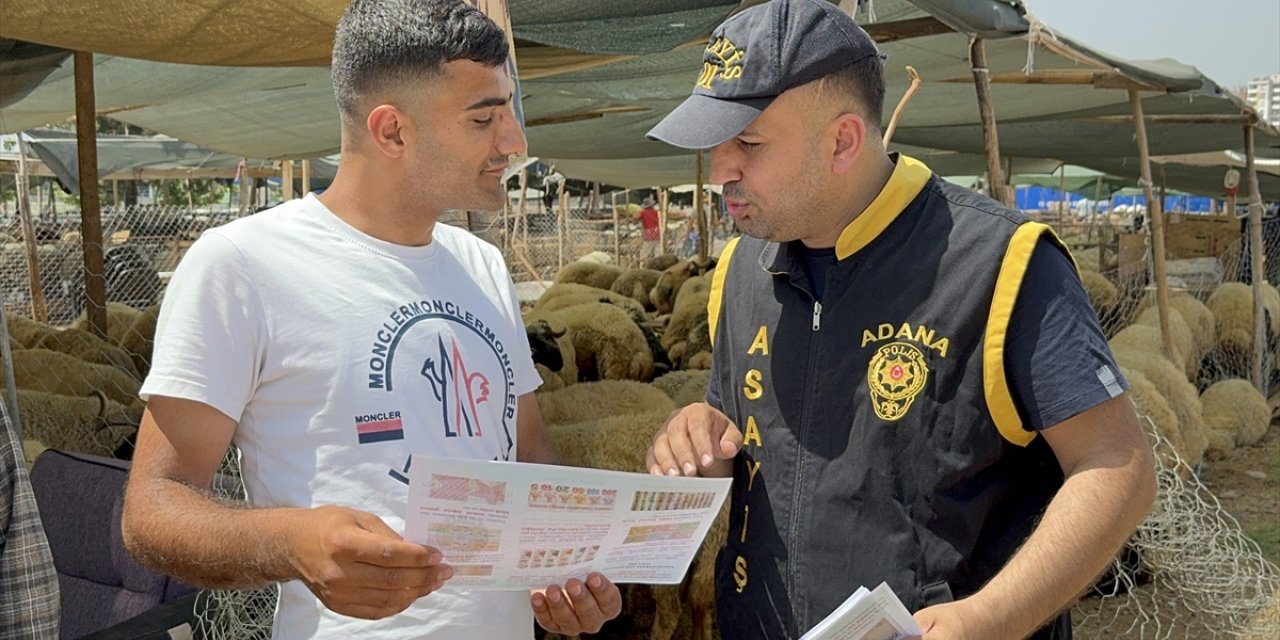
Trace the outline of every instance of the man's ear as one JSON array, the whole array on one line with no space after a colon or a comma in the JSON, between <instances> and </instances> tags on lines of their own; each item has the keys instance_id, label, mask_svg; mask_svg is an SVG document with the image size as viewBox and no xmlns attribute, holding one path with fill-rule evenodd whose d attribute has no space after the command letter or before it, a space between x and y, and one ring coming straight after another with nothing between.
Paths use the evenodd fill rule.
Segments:
<instances>
[{"instance_id":1,"label":"man's ear","mask_svg":"<svg viewBox=\"0 0 1280 640\"><path fill-rule=\"evenodd\" d=\"M831 122L830 129L834 135L835 143L831 157L831 170L836 175L843 175L853 168L864 149L866 137L868 132L865 122L861 116L855 113L847 112L840 115Z\"/></svg>"},{"instance_id":2,"label":"man's ear","mask_svg":"<svg viewBox=\"0 0 1280 640\"><path fill-rule=\"evenodd\" d=\"M373 145L385 155L392 158L399 158L405 153L406 145L405 135L408 122L406 114L396 107L388 104L382 104L371 110L366 120L366 134Z\"/></svg>"}]
</instances>

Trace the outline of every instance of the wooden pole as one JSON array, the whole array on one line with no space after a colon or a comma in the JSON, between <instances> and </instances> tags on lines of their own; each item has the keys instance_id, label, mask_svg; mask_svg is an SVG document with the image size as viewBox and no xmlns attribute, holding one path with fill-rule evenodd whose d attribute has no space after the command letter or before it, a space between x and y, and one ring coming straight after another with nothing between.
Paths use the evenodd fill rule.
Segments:
<instances>
[{"instance_id":1,"label":"wooden pole","mask_svg":"<svg viewBox=\"0 0 1280 640\"><path fill-rule=\"evenodd\" d=\"M1158 313L1162 339L1166 353L1172 362L1180 364L1181 360L1173 343L1169 322L1167 285L1165 267L1165 245L1162 203L1156 201L1154 195L1148 142L1141 99L1136 89L1128 91L1132 111L1140 159L1141 182L1150 213L1150 222L1148 229L1151 239L1154 274L1157 295Z\"/></svg>"},{"instance_id":2,"label":"wooden pole","mask_svg":"<svg viewBox=\"0 0 1280 640\"><path fill-rule=\"evenodd\" d=\"M1262 224L1263 207L1255 161L1255 151L1253 126L1244 126L1247 177L1250 189L1249 208L1249 222L1251 253L1250 257L1253 298L1254 302L1254 341L1252 358L1252 374L1255 385L1265 396L1267 392L1263 358L1265 349L1265 317L1263 303L1263 288L1266 283L1264 267Z\"/></svg>"},{"instance_id":3,"label":"wooden pole","mask_svg":"<svg viewBox=\"0 0 1280 640\"><path fill-rule=\"evenodd\" d=\"M19 156L19 172L17 178L17 190L19 214L27 260L32 319L42 322L47 322L48 318L47 306L43 290L43 281L38 256L38 248L30 195L30 189L26 163L27 151L26 144L22 134L18 134Z\"/></svg>"},{"instance_id":4,"label":"wooden pole","mask_svg":"<svg viewBox=\"0 0 1280 640\"><path fill-rule=\"evenodd\" d=\"M989 71L986 65L984 40L976 37L970 45L970 53L972 69L982 125L990 196L1010 207L1015 205L1008 196L1007 190L1002 187L1004 181L1000 165L998 134L990 89Z\"/></svg>"},{"instance_id":5,"label":"wooden pole","mask_svg":"<svg viewBox=\"0 0 1280 640\"><path fill-rule=\"evenodd\" d=\"M562 180L559 184L557 189L558 219L558 259L557 270L563 268L565 261L567 213L567 195L565 192L565 187L567 180Z\"/></svg>"},{"instance_id":6,"label":"wooden pole","mask_svg":"<svg viewBox=\"0 0 1280 640\"><path fill-rule=\"evenodd\" d=\"M184 183L186 188L188 204L188 210L194 209L194 196L192 184L190 177L184 179Z\"/></svg>"},{"instance_id":7,"label":"wooden pole","mask_svg":"<svg viewBox=\"0 0 1280 640\"><path fill-rule=\"evenodd\" d=\"M528 228L526 206L526 202L528 179L528 173L527 168L521 170L519 181L520 185L520 194L518 202L518 216L516 224L518 228L523 228L523 242L527 247L528 239Z\"/></svg>"},{"instance_id":8,"label":"wooden pole","mask_svg":"<svg viewBox=\"0 0 1280 640\"><path fill-rule=\"evenodd\" d=\"M245 169L239 172L239 209L238 213L240 217L245 216L250 205L251 196L255 179L250 177L248 170L246 158L242 158L241 162Z\"/></svg>"},{"instance_id":9,"label":"wooden pole","mask_svg":"<svg viewBox=\"0 0 1280 640\"><path fill-rule=\"evenodd\" d=\"M282 201L288 201L293 199L293 160L283 160L281 166L281 197Z\"/></svg>"},{"instance_id":10,"label":"wooden pole","mask_svg":"<svg viewBox=\"0 0 1280 640\"><path fill-rule=\"evenodd\" d=\"M667 237L667 227L669 200L669 192L664 188L658 188L660 200L659 221L660 248L659 253L662 254L667 252L667 247L666 243Z\"/></svg>"},{"instance_id":11,"label":"wooden pole","mask_svg":"<svg viewBox=\"0 0 1280 640\"><path fill-rule=\"evenodd\" d=\"M621 227L620 226L620 215L617 203L617 191L611 193L611 204L613 220L613 225L614 235L613 233L614 257L615 263L621 265L620 246Z\"/></svg>"},{"instance_id":12,"label":"wooden pole","mask_svg":"<svg viewBox=\"0 0 1280 640\"><path fill-rule=\"evenodd\" d=\"M112 205L113 210L119 210L119 181L112 179L112 196L113 200Z\"/></svg>"},{"instance_id":13,"label":"wooden pole","mask_svg":"<svg viewBox=\"0 0 1280 640\"><path fill-rule=\"evenodd\" d=\"M1065 187L1065 170L1066 164L1064 161L1060 166L1059 196L1060 200L1059 218L1065 220L1067 217L1067 213L1069 210L1069 199Z\"/></svg>"},{"instance_id":14,"label":"wooden pole","mask_svg":"<svg viewBox=\"0 0 1280 640\"><path fill-rule=\"evenodd\" d=\"M704 153L701 149L696 152L696 187L694 199L697 230L699 235L697 248L699 260L704 262L708 255L708 227L703 205L704 193Z\"/></svg>"},{"instance_id":15,"label":"wooden pole","mask_svg":"<svg viewBox=\"0 0 1280 640\"><path fill-rule=\"evenodd\" d=\"M101 223L96 140L96 117L93 56L91 52L77 51L73 53L76 101L76 120L81 212L81 238L84 258L85 308L89 331L101 338L107 337L106 290L102 241L103 235Z\"/></svg>"},{"instance_id":16,"label":"wooden pole","mask_svg":"<svg viewBox=\"0 0 1280 640\"><path fill-rule=\"evenodd\" d=\"M305 197L311 190L311 165L309 159L303 159L301 162L301 170L302 174L301 178L302 182L301 187L301 195Z\"/></svg>"}]
</instances>

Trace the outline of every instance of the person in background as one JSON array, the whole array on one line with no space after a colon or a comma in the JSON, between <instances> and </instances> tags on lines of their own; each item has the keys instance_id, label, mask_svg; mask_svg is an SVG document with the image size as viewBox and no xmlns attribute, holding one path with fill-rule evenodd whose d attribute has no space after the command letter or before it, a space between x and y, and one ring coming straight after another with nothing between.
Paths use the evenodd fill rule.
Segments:
<instances>
[{"instance_id":1,"label":"person in background","mask_svg":"<svg viewBox=\"0 0 1280 640\"><path fill-rule=\"evenodd\" d=\"M657 257L662 253L661 248L660 218L659 213L655 208L655 201L651 196L645 196L642 201L642 208L633 217L641 222L642 230L642 244L640 257L641 261Z\"/></svg>"}]
</instances>

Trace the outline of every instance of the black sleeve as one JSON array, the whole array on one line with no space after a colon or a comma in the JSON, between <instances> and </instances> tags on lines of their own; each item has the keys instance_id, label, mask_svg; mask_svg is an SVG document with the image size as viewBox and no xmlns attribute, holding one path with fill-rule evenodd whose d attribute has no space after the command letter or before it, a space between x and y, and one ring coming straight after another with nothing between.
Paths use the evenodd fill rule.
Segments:
<instances>
[{"instance_id":1,"label":"black sleeve","mask_svg":"<svg viewBox=\"0 0 1280 640\"><path fill-rule=\"evenodd\" d=\"M1039 431L1060 423L1124 392L1129 386L1121 375L1076 270L1065 252L1049 240L1041 238L1032 256L1010 319L1005 348L1005 367L1015 404L1026 428Z\"/></svg>"}]
</instances>

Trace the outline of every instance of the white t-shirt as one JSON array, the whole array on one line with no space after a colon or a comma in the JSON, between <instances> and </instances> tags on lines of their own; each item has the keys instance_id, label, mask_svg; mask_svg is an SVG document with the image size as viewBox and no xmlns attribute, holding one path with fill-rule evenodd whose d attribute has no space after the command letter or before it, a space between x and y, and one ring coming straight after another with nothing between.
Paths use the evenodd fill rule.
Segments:
<instances>
[{"instance_id":1,"label":"white t-shirt","mask_svg":"<svg viewBox=\"0 0 1280 640\"><path fill-rule=\"evenodd\" d=\"M251 500L257 506L307 507L338 505L369 511L403 532L407 497L407 468L411 452L470 459L515 460L517 398L538 386L511 279L498 250L461 229L437 223L430 245L410 248L373 239L342 221L311 195L206 232L191 248L172 277L159 316L152 367L141 394L193 399L210 405L239 422L234 441L242 451L244 480ZM273 638L361 637L457 640L532 638L533 620L527 592L466 592L447 588L422 599L401 615L373 623L328 612L300 580L282 584Z\"/></svg>"}]
</instances>

